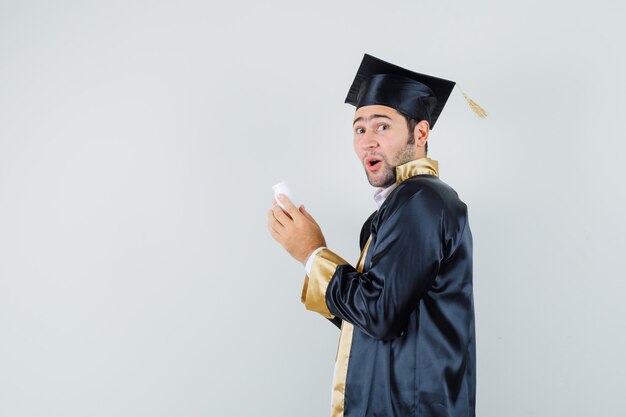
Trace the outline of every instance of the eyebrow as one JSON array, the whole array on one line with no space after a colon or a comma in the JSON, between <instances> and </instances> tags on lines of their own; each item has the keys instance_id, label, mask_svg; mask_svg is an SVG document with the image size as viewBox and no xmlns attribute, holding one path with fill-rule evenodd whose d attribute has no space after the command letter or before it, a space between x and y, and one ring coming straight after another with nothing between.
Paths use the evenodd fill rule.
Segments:
<instances>
[{"instance_id":1,"label":"eyebrow","mask_svg":"<svg viewBox=\"0 0 626 417\"><path fill-rule=\"evenodd\" d=\"M389 116L381 114L373 114L367 118L359 117L354 120L353 125L360 121L367 120L367 121L378 118L384 118L390 120L392 120Z\"/></svg>"}]
</instances>

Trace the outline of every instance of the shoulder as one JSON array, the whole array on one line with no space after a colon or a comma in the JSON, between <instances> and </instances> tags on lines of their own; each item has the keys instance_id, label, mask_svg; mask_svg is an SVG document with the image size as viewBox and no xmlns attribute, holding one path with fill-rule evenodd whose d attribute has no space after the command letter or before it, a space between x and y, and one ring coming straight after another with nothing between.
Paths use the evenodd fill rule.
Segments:
<instances>
[{"instance_id":1,"label":"shoulder","mask_svg":"<svg viewBox=\"0 0 626 417\"><path fill-rule=\"evenodd\" d=\"M414 236L420 236L430 242L440 242L443 249L442 255L446 258L454 253L468 229L468 219L467 206L459 198L455 190L435 176L421 175L412 178L402 183L392 192L379 211L379 215L372 224L372 231L385 236L389 234L394 236L398 233Z\"/></svg>"},{"instance_id":2,"label":"shoulder","mask_svg":"<svg viewBox=\"0 0 626 417\"><path fill-rule=\"evenodd\" d=\"M430 175L418 175L407 180L400 184L390 195L381 208L381 211L386 211L386 216L390 216L399 211L402 212L407 211L411 212L415 210L424 211L434 211L454 217L459 216L464 216L467 211L467 206L460 199L455 190L436 176Z\"/></svg>"}]
</instances>

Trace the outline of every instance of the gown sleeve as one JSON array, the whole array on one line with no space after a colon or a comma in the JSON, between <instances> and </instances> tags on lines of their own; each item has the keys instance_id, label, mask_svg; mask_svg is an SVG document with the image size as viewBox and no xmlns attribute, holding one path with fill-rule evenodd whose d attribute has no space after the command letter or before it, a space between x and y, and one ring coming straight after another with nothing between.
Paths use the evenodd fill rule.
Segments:
<instances>
[{"instance_id":1,"label":"gown sleeve","mask_svg":"<svg viewBox=\"0 0 626 417\"><path fill-rule=\"evenodd\" d=\"M324 315L337 317L350 323L375 339L388 340L400 336L405 328L411 313L416 307L419 300L432 284L445 257L456 239L447 236L444 204L436 194L426 189L422 189L393 209L381 214L372 226L373 238L366 259L366 272L361 273L347 263L335 260L337 255L326 249L319 253L314 262L308 285L307 299L316 300L324 299L325 303L304 303L307 307Z\"/></svg>"},{"instance_id":2,"label":"gown sleeve","mask_svg":"<svg viewBox=\"0 0 626 417\"><path fill-rule=\"evenodd\" d=\"M316 309L312 302L307 303L307 296L309 280L309 276L305 276L301 299L307 308L314 311L317 311L325 317L338 328L341 328L342 319L333 315L323 306L318 306L322 309ZM371 224L377 212L373 212L368 218L363 225L360 234L359 243L361 251L363 251L365 245L370 235ZM336 268L336 263L331 265L332 270L326 271L325 274L331 273L332 274ZM345 262L336 255L338 260ZM318 273L321 271L317 268Z\"/></svg>"}]
</instances>

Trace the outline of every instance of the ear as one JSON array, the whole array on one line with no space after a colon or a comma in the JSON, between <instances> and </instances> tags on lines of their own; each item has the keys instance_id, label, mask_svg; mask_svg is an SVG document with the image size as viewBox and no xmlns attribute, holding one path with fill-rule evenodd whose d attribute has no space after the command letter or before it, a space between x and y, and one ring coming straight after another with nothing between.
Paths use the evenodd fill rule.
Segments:
<instances>
[{"instance_id":1,"label":"ear","mask_svg":"<svg viewBox=\"0 0 626 417\"><path fill-rule=\"evenodd\" d=\"M423 120L416 124L414 131L414 136L416 145L420 147L424 147L428 139L429 133L429 121Z\"/></svg>"}]
</instances>

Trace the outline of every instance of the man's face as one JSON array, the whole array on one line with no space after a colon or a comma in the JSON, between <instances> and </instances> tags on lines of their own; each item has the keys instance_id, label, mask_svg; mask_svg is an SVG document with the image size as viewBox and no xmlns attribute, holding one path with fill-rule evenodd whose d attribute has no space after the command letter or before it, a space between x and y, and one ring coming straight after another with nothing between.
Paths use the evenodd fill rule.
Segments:
<instances>
[{"instance_id":1,"label":"man's face","mask_svg":"<svg viewBox=\"0 0 626 417\"><path fill-rule=\"evenodd\" d=\"M375 187L386 187L392 185L396 179L395 167L415 159L417 154L417 148L409 133L405 117L396 110L387 106L377 105L363 106L356 111L353 125L354 139L354 148L357 156L363 165L370 184Z\"/></svg>"}]
</instances>

